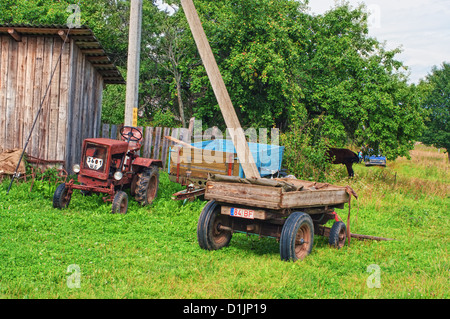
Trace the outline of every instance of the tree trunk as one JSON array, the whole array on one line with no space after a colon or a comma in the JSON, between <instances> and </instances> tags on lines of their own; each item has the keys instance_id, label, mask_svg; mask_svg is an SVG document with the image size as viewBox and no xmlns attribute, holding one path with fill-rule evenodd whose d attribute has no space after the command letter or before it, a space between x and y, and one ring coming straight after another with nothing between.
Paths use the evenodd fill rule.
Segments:
<instances>
[{"instance_id":1,"label":"tree trunk","mask_svg":"<svg viewBox=\"0 0 450 319\"><path fill-rule=\"evenodd\" d=\"M183 129L184 128L186 128L186 124L184 112L184 105L182 100L181 81L180 77L176 76L177 95L179 108L180 117L181 119Z\"/></svg>"}]
</instances>

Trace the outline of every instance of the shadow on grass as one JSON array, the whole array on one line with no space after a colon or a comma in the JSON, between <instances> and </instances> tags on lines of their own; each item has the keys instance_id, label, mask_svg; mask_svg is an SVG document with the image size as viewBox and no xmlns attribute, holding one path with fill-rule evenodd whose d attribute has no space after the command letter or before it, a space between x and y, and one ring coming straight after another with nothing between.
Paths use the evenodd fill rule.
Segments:
<instances>
[{"instance_id":1,"label":"shadow on grass","mask_svg":"<svg viewBox=\"0 0 450 319\"><path fill-rule=\"evenodd\" d=\"M226 249L234 250L238 252L243 255L260 257L262 256L279 257L280 251L279 241L274 238L260 238L256 235L248 235L239 233L235 233L229 245ZM313 250L311 254L313 254L319 250L337 250L329 245L328 237L321 236L315 235L314 238Z\"/></svg>"},{"instance_id":2,"label":"shadow on grass","mask_svg":"<svg viewBox=\"0 0 450 319\"><path fill-rule=\"evenodd\" d=\"M256 235L248 235L240 233L234 233L231 241L230 242L229 247L240 251L244 253L257 256L270 255L279 255L279 243L275 238L260 237Z\"/></svg>"}]
</instances>

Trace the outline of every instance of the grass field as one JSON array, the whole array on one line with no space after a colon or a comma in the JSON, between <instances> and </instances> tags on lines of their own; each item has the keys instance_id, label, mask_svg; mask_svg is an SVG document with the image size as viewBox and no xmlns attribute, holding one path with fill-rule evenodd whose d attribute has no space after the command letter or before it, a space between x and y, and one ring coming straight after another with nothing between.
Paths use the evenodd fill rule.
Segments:
<instances>
[{"instance_id":1,"label":"grass field","mask_svg":"<svg viewBox=\"0 0 450 319\"><path fill-rule=\"evenodd\" d=\"M234 234L230 246L218 251L206 251L199 248L196 236L197 220L205 202L198 200L184 204L170 199L171 195L182 188L178 185L170 182L166 173L161 174L159 196L151 207L141 207L131 200L127 215L114 215L110 213L110 205L104 203L99 196L84 197L78 192L74 194L69 208L62 211L52 208L53 185L37 181L30 192L30 183L14 184L10 194L6 195L8 180L0 184L0 299L41 298L110 298L193 299L222 298L229 299L366 298L433 298L449 298L450 265L449 260L450 175L447 155L435 149L419 145L411 152L412 160L401 158L384 168L355 165L356 176L352 181L345 178L345 167L336 166L340 180L335 184L350 185L360 197L352 202L351 229L353 233L395 238L395 241L353 241L339 251L329 247L326 238L316 236L312 253L302 261L294 263L280 261L278 242L273 239ZM337 211L345 221L348 207ZM72 285L79 282L79 289Z\"/></svg>"}]
</instances>

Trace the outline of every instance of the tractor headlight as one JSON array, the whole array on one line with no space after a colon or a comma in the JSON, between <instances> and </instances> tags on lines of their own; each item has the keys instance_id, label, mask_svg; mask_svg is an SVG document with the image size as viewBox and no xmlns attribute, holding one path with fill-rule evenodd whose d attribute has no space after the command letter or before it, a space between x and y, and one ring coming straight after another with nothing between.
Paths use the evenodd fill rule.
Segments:
<instances>
[{"instance_id":1,"label":"tractor headlight","mask_svg":"<svg viewBox=\"0 0 450 319\"><path fill-rule=\"evenodd\" d=\"M76 164L73 166L73 170L76 174L80 172L80 165Z\"/></svg>"},{"instance_id":2,"label":"tractor headlight","mask_svg":"<svg viewBox=\"0 0 450 319\"><path fill-rule=\"evenodd\" d=\"M123 177L123 176L122 172L118 171L114 173L114 179L118 181L122 179Z\"/></svg>"}]
</instances>

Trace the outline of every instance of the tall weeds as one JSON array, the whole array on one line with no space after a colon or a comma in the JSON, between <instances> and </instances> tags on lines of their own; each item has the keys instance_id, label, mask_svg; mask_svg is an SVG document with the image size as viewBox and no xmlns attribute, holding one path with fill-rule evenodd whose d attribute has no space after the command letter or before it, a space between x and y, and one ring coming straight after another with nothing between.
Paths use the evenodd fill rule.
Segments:
<instances>
[{"instance_id":1,"label":"tall weeds","mask_svg":"<svg viewBox=\"0 0 450 319\"><path fill-rule=\"evenodd\" d=\"M331 171L331 165L328 161L326 156L327 146L325 140L320 133L321 119L308 120L297 118L292 121L289 131L280 136L281 145L285 146L285 151L283 161L288 173L293 175L300 179L317 181L322 182L326 181L328 175Z\"/></svg>"}]
</instances>

